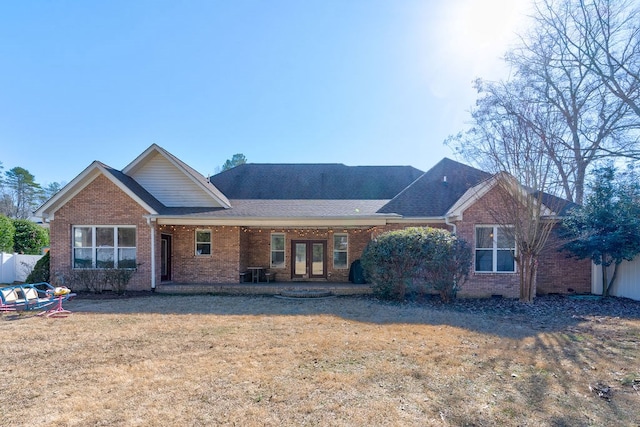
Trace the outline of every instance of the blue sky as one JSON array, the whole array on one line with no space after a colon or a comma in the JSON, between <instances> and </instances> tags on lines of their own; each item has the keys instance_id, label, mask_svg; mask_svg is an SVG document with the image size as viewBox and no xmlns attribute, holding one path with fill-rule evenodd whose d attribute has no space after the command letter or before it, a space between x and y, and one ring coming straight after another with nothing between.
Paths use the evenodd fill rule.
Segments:
<instances>
[{"instance_id":1,"label":"blue sky","mask_svg":"<svg viewBox=\"0 0 640 427\"><path fill-rule=\"evenodd\" d=\"M254 163L343 163L349 165L411 165L426 171L444 156L455 158L443 139L463 129L475 97L471 82L477 77L497 79L507 74L500 57L521 27L529 0L274 0L180 1L176 0L44 1L24 0L0 4L0 158L5 170L18 166L28 169L41 184L70 181L95 159L120 169L155 142L207 176L235 153L242 153Z\"/></svg>"}]
</instances>

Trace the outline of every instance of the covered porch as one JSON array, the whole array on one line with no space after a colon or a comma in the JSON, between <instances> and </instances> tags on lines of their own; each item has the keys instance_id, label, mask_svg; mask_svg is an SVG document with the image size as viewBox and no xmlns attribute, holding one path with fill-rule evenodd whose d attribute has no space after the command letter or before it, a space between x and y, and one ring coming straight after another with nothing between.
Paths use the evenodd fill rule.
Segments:
<instances>
[{"instance_id":1,"label":"covered porch","mask_svg":"<svg viewBox=\"0 0 640 427\"><path fill-rule=\"evenodd\" d=\"M197 292L214 293L278 293L285 287L316 289L331 289L336 294L363 294L362 285L354 286L350 281L351 264L358 259L373 235L379 231L379 226L345 226L305 227L218 225L201 220L194 224L158 224L155 237L158 244L152 244L157 262L152 287L159 291L167 289L171 292L193 289Z\"/></svg>"}]
</instances>

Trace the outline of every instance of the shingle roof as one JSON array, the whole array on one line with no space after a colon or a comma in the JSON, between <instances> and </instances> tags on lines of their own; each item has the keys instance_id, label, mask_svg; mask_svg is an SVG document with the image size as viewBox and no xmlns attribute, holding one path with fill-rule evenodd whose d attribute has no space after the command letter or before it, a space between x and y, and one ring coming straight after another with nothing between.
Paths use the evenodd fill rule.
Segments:
<instances>
[{"instance_id":1,"label":"shingle roof","mask_svg":"<svg viewBox=\"0 0 640 427\"><path fill-rule=\"evenodd\" d=\"M410 166L348 166L341 164L244 164L210 177L211 183L230 199L246 199L317 200L322 199L345 200L351 199L370 200L392 199L421 175L422 171Z\"/></svg>"},{"instance_id":2,"label":"shingle roof","mask_svg":"<svg viewBox=\"0 0 640 427\"><path fill-rule=\"evenodd\" d=\"M353 167L340 164L246 164L214 176L204 185L217 187L224 196L228 196L231 208L192 207L167 207L127 174L96 161L100 168L122 184L134 195L160 216L211 219L301 219L305 218L324 219L377 219L392 216L431 218L442 218L468 189L491 178L491 174L452 160L445 158L425 173L409 166L361 166ZM558 214L563 215L570 208L577 205L546 193L542 201ZM185 165L188 173L197 174Z\"/></svg>"},{"instance_id":3,"label":"shingle roof","mask_svg":"<svg viewBox=\"0 0 640 427\"><path fill-rule=\"evenodd\" d=\"M160 213L167 216L196 217L221 218L331 218L389 216L376 213L388 200L256 200L241 200L231 199L232 208L228 209L220 208L166 207Z\"/></svg>"},{"instance_id":4,"label":"shingle roof","mask_svg":"<svg viewBox=\"0 0 640 427\"><path fill-rule=\"evenodd\" d=\"M377 212L382 213L396 213L408 217L443 217L452 205L471 187L491 177L491 174L447 158L445 158L438 163L395 197Z\"/></svg>"},{"instance_id":5,"label":"shingle roof","mask_svg":"<svg viewBox=\"0 0 640 427\"><path fill-rule=\"evenodd\" d=\"M111 167L103 163L99 162L101 166L115 178L118 180L143 201L157 212L161 212L166 207L145 189L135 180L122 172Z\"/></svg>"},{"instance_id":6,"label":"shingle roof","mask_svg":"<svg viewBox=\"0 0 640 427\"><path fill-rule=\"evenodd\" d=\"M560 216L564 216L568 215L569 211L574 208L578 207L579 205L575 203L559 197L547 193L543 193L542 199L542 203L550 209L555 212L556 215Z\"/></svg>"}]
</instances>

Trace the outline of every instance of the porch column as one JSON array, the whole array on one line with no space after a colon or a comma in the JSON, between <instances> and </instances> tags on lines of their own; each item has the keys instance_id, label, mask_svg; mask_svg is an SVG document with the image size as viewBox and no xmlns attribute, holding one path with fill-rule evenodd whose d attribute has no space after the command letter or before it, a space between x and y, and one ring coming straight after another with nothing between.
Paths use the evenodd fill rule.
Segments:
<instances>
[{"instance_id":1,"label":"porch column","mask_svg":"<svg viewBox=\"0 0 640 427\"><path fill-rule=\"evenodd\" d=\"M155 218L149 217L151 216L146 216L147 222L150 228L151 232L150 240L151 262L151 288L153 292L156 288L156 265L155 258L156 254L155 245Z\"/></svg>"}]
</instances>

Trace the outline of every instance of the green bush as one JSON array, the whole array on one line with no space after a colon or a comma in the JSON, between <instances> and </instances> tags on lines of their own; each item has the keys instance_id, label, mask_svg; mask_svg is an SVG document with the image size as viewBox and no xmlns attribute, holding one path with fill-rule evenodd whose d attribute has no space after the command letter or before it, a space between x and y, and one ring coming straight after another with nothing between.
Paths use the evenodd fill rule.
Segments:
<instances>
[{"instance_id":1,"label":"green bush","mask_svg":"<svg viewBox=\"0 0 640 427\"><path fill-rule=\"evenodd\" d=\"M385 299L404 300L408 290L413 288L414 276L418 266L422 261L419 250L419 244L422 234L419 229L405 229L405 230L390 232L382 234L368 244L361 257L361 262L367 281L372 283L374 294L379 297Z\"/></svg>"},{"instance_id":2,"label":"green bush","mask_svg":"<svg viewBox=\"0 0 640 427\"><path fill-rule=\"evenodd\" d=\"M50 256L48 251L41 259L37 261L33 269L26 279L26 282L29 283L50 282Z\"/></svg>"},{"instance_id":3,"label":"green bush","mask_svg":"<svg viewBox=\"0 0 640 427\"><path fill-rule=\"evenodd\" d=\"M443 302L451 302L457 295L457 293L467 279L471 267L472 257L472 251L470 246L464 239L459 239L454 235L444 230L438 230L440 233L430 233L431 243L425 263L420 271L421 278L427 284L429 289L436 291L440 296Z\"/></svg>"},{"instance_id":4,"label":"green bush","mask_svg":"<svg viewBox=\"0 0 640 427\"><path fill-rule=\"evenodd\" d=\"M468 244L446 230L432 228L412 227L406 229L384 233L369 243L362 254L361 261L367 280L372 283L374 295L384 299L403 300L416 297L426 293L437 292L444 302L448 302L452 300L468 275L472 255Z\"/></svg>"},{"instance_id":5,"label":"green bush","mask_svg":"<svg viewBox=\"0 0 640 427\"><path fill-rule=\"evenodd\" d=\"M0 215L0 252L13 253L14 242L15 228L11 219L3 215Z\"/></svg>"},{"instance_id":6,"label":"green bush","mask_svg":"<svg viewBox=\"0 0 640 427\"><path fill-rule=\"evenodd\" d=\"M41 254L43 248L49 245L49 234L47 229L31 221L24 219L16 219L12 221L15 228L14 243L14 252L24 254L37 255Z\"/></svg>"}]
</instances>

